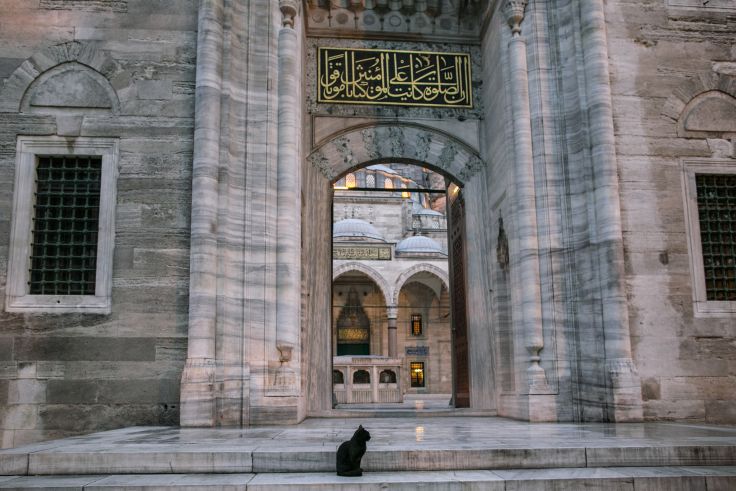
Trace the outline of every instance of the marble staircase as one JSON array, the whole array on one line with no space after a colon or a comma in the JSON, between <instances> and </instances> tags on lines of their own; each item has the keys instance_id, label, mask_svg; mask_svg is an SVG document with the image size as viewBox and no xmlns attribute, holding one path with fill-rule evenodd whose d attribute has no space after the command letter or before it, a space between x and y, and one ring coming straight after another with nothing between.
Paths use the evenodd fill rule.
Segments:
<instances>
[{"instance_id":1,"label":"marble staircase","mask_svg":"<svg viewBox=\"0 0 736 491\"><path fill-rule=\"evenodd\" d=\"M526 490L623 489L634 490L736 490L736 428L668 423L620 424L534 424L489 417L426 418L311 419L292 427L254 427L242 429L185 429L166 427L140 427L123 429L29 445L0 451L0 489L167 490L171 489L276 490L418 489L435 490ZM363 461L364 477L342 478L334 475L335 448L362 422L373 434Z\"/></svg>"}]
</instances>

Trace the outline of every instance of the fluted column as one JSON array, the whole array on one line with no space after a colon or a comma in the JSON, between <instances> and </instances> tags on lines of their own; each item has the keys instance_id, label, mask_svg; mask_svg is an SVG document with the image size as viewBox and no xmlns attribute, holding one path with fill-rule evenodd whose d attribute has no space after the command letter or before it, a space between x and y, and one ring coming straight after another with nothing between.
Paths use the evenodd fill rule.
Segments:
<instances>
[{"instance_id":1,"label":"fluted column","mask_svg":"<svg viewBox=\"0 0 736 491\"><path fill-rule=\"evenodd\" d=\"M222 86L222 59L224 0L201 0L199 4L195 98L194 145L193 153L189 317L187 361L182 375L180 402L180 420L182 426L215 426L215 364L217 261L217 223L220 122L220 98Z\"/></svg>"},{"instance_id":2,"label":"fluted column","mask_svg":"<svg viewBox=\"0 0 736 491\"><path fill-rule=\"evenodd\" d=\"M397 358L397 325L398 309L393 306L387 308L388 328L388 356L392 358Z\"/></svg>"},{"instance_id":3,"label":"fluted column","mask_svg":"<svg viewBox=\"0 0 736 491\"><path fill-rule=\"evenodd\" d=\"M540 271L539 267L534 168L532 142L531 117L528 83L528 74L526 48L526 40L521 34L521 24L524 18L527 0L505 0L504 13L512 32L512 38L509 44L509 57L512 98L515 159L514 171L515 191L516 230L518 247L515 264L518 269L517 277L520 285L521 321L523 328L525 347L529 356L529 365L527 369L528 394L544 394L549 393L546 375L540 363L540 353L544 346L541 312Z\"/></svg>"},{"instance_id":4,"label":"fluted column","mask_svg":"<svg viewBox=\"0 0 736 491\"><path fill-rule=\"evenodd\" d=\"M581 28L583 35L583 66L585 70L587 109L593 170L595 178L594 198L595 202L595 235L592 241L598 248L598 265L601 281L606 363L613 400L613 410L612 419L616 421L642 420L642 406L640 380L631 353L629 319L625 292L623 243L614 129L604 6L602 0L585 0L580 2Z\"/></svg>"},{"instance_id":5,"label":"fluted column","mask_svg":"<svg viewBox=\"0 0 736 491\"><path fill-rule=\"evenodd\" d=\"M278 0L282 15L282 24L278 38L278 104L277 211L277 248L276 347L280 354L281 367L275 381L283 389L296 389L294 371L289 366L294 348L298 345L300 330L300 303L301 259L300 255L301 225L300 172L298 145L299 141L298 121L299 115L299 93L300 86L298 56L298 37L293 25L299 10L299 2L295 0Z\"/></svg>"}]
</instances>

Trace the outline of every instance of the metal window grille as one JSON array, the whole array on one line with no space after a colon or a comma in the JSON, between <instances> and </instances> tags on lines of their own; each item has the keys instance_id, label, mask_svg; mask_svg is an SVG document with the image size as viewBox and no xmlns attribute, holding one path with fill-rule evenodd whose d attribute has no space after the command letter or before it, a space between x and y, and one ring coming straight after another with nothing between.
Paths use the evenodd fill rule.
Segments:
<instances>
[{"instance_id":1,"label":"metal window grille","mask_svg":"<svg viewBox=\"0 0 736 491\"><path fill-rule=\"evenodd\" d=\"M422 314L411 314L411 334L414 336L421 336L423 331L422 326Z\"/></svg>"},{"instance_id":2,"label":"metal window grille","mask_svg":"<svg viewBox=\"0 0 736 491\"><path fill-rule=\"evenodd\" d=\"M356 175L351 173L347 175L345 180L347 189L348 188L355 188L357 185Z\"/></svg>"},{"instance_id":3,"label":"metal window grille","mask_svg":"<svg viewBox=\"0 0 736 491\"><path fill-rule=\"evenodd\" d=\"M375 182L376 184L375 175L373 174L367 174L366 177L366 187L371 188L375 188Z\"/></svg>"},{"instance_id":4,"label":"metal window grille","mask_svg":"<svg viewBox=\"0 0 736 491\"><path fill-rule=\"evenodd\" d=\"M411 362L410 365L411 383L411 387L424 387L424 362Z\"/></svg>"},{"instance_id":5,"label":"metal window grille","mask_svg":"<svg viewBox=\"0 0 736 491\"><path fill-rule=\"evenodd\" d=\"M47 295L91 295L95 294L96 264L102 159L94 156L38 156L36 175L36 188L29 276L30 294Z\"/></svg>"},{"instance_id":6,"label":"metal window grille","mask_svg":"<svg viewBox=\"0 0 736 491\"><path fill-rule=\"evenodd\" d=\"M697 197L707 301L736 301L736 175L698 174L696 178Z\"/></svg>"},{"instance_id":7,"label":"metal window grille","mask_svg":"<svg viewBox=\"0 0 736 491\"><path fill-rule=\"evenodd\" d=\"M394 187L393 181L389 178L385 178L384 181L384 188L387 189L393 189Z\"/></svg>"}]
</instances>

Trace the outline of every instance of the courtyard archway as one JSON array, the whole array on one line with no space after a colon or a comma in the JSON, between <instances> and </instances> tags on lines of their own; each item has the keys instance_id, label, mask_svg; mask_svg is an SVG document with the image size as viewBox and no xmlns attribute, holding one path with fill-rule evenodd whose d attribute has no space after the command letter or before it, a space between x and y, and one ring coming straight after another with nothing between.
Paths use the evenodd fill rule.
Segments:
<instances>
[{"instance_id":1,"label":"courtyard archway","mask_svg":"<svg viewBox=\"0 0 736 491\"><path fill-rule=\"evenodd\" d=\"M332 375L331 282L334 275L330 274L332 257L332 198L333 184L357 169L381 164L400 163L428 168L445 176L447 184L452 183L457 194L461 196L463 187L471 181L484 164L477 151L461 138L436 129L413 123L384 123L353 126L322 139L309 155L306 162L303 183L303 223L308 224L303 231L303 295L305 299L304 343L306 347L306 379L308 399L308 415L329 415L333 405L331 386ZM481 402L484 409L493 408L493 378L486 375L474 389L485 398ZM487 329L475 339L490 346L490 336ZM449 275L445 273L440 276L451 293ZM390 291L391 303L398 295L395 286ZM465 262L465 250L458 257L461 262ZM466 357L464 361L468 366L475 361ZM466 335L464 343L474 338ZM486 367L490 361L483 361Z\"/></svg>"}]
</instances>

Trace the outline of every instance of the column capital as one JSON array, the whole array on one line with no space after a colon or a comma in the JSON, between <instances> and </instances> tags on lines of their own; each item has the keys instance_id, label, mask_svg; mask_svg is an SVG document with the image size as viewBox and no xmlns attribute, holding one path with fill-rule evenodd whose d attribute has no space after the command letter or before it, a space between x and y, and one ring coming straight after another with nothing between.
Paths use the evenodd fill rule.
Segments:
<instances>
[{"instance_id":1,"label":"column capital","mask_svg":"<svg viewBox=\"0 0 736 491\"><path fill-rule=\"evenodd\" d=\"M387 309L387 315L388 319L397 319L398 317L398 307L396 306L388 306Z\"/></svg>"},{"instance_id":2,"label":"column capital","mask_svg":"<svg viewBox=\"0 0 736 491\"><path fill-rule=\"evenodd\" d=\"M294 21L299 12L300 6L300 2L297 0L279 0L279 7L282 13L282 23L283 27L294 28Z\"/></svg>"},{"instance_id":3,"label":"column capital","mask_svg":"<svg viewBox=\"0 0 736 491\"><path fill-rule=\"evenodd\" d=\"M502 9L514 37L521 34L521 24L525 16L525 11L529 0L505 0Z\"/></svg>"}]
</instances>

